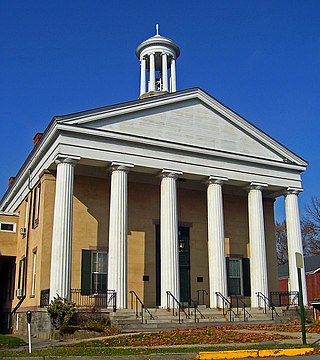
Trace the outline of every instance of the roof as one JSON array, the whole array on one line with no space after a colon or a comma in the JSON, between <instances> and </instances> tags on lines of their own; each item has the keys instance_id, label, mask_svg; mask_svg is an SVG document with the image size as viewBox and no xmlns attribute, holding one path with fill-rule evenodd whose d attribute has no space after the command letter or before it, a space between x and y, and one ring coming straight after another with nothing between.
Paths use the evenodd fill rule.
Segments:
<instances>
[{"instance_id":1,"label":"roof","mask_svg":"<svg viewBox=\"0 0 320 360\"><path fill-rule=\"evenodd\" d=\"M30 170L38 169L44 161L53 160L44 158L46 151L56 138L61 130L67 128L68 131L82 131L87 137L89 130L92 131L92 125L95 121L103 119L107 124L110 119L118 119L124 115L134 119L145 111L159 113L166 107L178 109L185 104L192 102L200 103L212 113L217 114L235 129L237 129L256 141L267 149L279 155L279 161L274 161L276 166L282 169L288 169L289 173L299 174L306 169L307 162L282 145L267 134L262 131L248 121L204 91L199 88L193 88L175 92L113 105L61 116L55 116L49 124L38 144L33 149L23 164L15 178L13 183L4 195L0 202L0 209L5 210L12 209L6 207L13 199L17 197L17 192L23 182L28 183ZM120 136L113 131L99 132L99 136L103 135L113 137ZM144 141L154 142L155 141L160 142L156 133L152 139L146 139L144 136ZM134 136L134 141L137 142L139 137L125 133L120 135L123 136ZM218 152L219 160L223 153L218 149L212 149ZM205 150L199 146L199 150L203 155ZM185 148L188 144L179 144ZM258 162L262 159L250 159ZM229 157L235 154L227 154ZM173 146L169 141L168 145ZM188 150L194 151L194 148ZM295 177L293 181L295 186Z\"/></svg>"},{"instance_id":2,"label":"roof","mask_svg":"<svg viewBox=\"0 0 320 360\"><path fill-rule=\"evenodd\" d=\"M307 274L312 274L316 273L320 271L320 254L319 254L307 257L304 258L305 272ZM288 263L286 263L278 266L278 277L281 278L287 278L288 276Z\"/></svg>"}]
</instances>

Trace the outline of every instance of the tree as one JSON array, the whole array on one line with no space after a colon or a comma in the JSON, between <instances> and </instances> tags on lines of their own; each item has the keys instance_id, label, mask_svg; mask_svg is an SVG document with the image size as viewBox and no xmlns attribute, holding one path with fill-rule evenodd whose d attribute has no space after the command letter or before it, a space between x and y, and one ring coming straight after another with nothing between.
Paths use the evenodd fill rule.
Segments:
<instances>
[{"instance_id":1,"label":"tree","mask_svg":"<svg viewBox=\"0 0 320 360\"><path fill-rule=\"evenodd\" d=\"M288 260L287 238L286 227L286 222L284 221L281 223L277 221L276 220L275 226L276 240L276 244L277 258L278 264L283 264L287 262Z\"/></svg>"},{"instance_id":2,"label":"tree","mask_svg":"<svg viewBox=\"0 0 320 360\"><path fill-rule=\"evenodd\" d=\"M320 253L320 197L312 197L311 203L305 206L305 214L301 222L301 232L303 247L303 251L305 256L309 256ZM285 221L281 222L276 221L275 225L276 237L276 244L277 256L278 264L282 264L288 261L287 248L287 240L286 223Z\"/></svg>"}]
</instances>

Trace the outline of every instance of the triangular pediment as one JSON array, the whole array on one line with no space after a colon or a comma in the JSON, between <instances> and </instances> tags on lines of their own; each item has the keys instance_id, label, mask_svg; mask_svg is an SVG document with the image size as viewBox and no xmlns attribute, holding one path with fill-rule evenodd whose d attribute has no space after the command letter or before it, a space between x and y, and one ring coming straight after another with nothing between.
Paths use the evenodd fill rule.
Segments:
<instances>
[{"instance_id":1,"label":"triangular pediment","mask_svg":"<svg viewBox=\"0 0 320 360\"><path fill-rule=\"evenodd\" d=\"M137 138L155 140L170 144L179 144L193 148L211 150L223 154L234 155L274 161L287 161L301 164L306 164L303 160L264 133L201 90L197 89L192 91L177 93L173 96L163 96L146 101L138 101L121 106L107 108L94 112L63 119L63 122L101 131L131 135Z\"/></svg>"}]
</instances>

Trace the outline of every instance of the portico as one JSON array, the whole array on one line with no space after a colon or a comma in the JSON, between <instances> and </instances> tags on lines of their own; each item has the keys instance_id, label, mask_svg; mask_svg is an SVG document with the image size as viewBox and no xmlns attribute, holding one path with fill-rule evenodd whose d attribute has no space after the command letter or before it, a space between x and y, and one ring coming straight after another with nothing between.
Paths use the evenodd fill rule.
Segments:
<instances>
[{"instance_id":1,"label":"portico","mask_svg":"<svg viewBox=\"0 0 320 360\"><path fill-rule=\"evenodd\" d=\"M243 181L230 180L226 177L206 176L170 169L143 168L128 162L111 162L107 176L107 180L110 186L109 194L101 195L104 199L109 199L108 236L103 239L108 258L107 289L117 291L117 308L126 308L128 304L128 292L134 289L149 306L157 306L157 290L160 296L159 306L167 308L167 290L180 300L180 254L185 242L178 233L182 226L188 228L190 260L189 289L190 298L195 299L199 290L208 291L207 305L213 308L221 306L221 299L216 293L220 293L227 298L230 291L235 295L251 298L251 307L258 307L258 291L268 297L269 285L268 280L270 269L271 248L275 246L271 227L265 224L265 216L269 224L273 207L275 190L269 188L266 183L250 182L245 186ZM81 164L81 158L75 166L75 178L86 176L91 172L90 167ZM233 235L235 227L232 222L244 224L239 231L244 240L241 246ZM229 274L234 266L227 270L228 259L232 259L233 264L241 263L239 276ZM249 280L244 278L243 259L250 264ZM286 209L288 216L299 222L298 214L293 205L293 211ZM155 251L157 224L160 225L159 248ZM234 220L230 220L230 208L241 206L241 212L231 214ZM57 188L67 180L57 174L56 181ZM103 169L95 168L95 176L104 178ZM244 281L249 281L251 289L250 294L244 291ZM270 273L271 288L275 289L274 273ZM141 271L138 275L135 261L141 264ZM72 270L65 266L62 270L63 275ZM297 196L297 192L287 189L291 195ZM54 270L55 278L59 278L59 270ZM69 227L72 227L72 217L69 216ZM52 254L56 253L53 242ZM65 196L66 208L69 200ZM145 253L141 256L141 247ZM270 261L267 265L267 253ZM92 185L97 180L92 178ZM193 212L192 206L198 210ZM157 280L161 285L157 288ZM299 242L295 236L295 243Z\"/></svg>"}]
</instances>

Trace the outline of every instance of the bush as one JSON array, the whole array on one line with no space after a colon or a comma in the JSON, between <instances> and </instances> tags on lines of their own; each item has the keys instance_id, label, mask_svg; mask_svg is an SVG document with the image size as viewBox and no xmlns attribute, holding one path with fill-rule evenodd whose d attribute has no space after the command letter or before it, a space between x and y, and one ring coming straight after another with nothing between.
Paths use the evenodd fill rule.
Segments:
<instances>
[{"instance_id":1,"label":"bush","mask_svg":"<svg viewBox=\"0 0 320 360\"><path fill-rule=\"evenodd\" d=\"M74 317L75 313L75 304L71 302L70 302L66 299L59 296L55 297L47 308L48 313L51 319L53 324L57 329L61 329L61 327L69 325L70 321Z\"/></svg>"}]
</instances>

